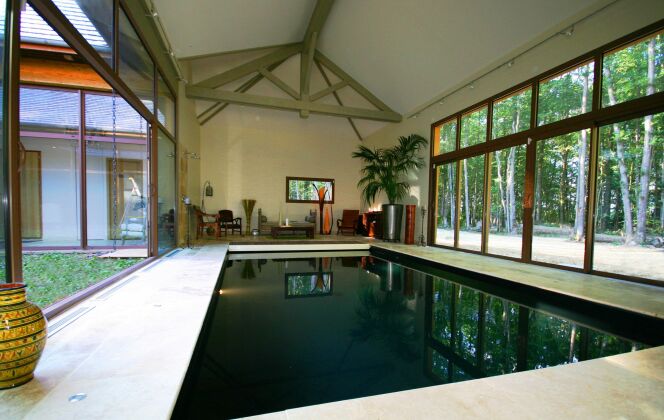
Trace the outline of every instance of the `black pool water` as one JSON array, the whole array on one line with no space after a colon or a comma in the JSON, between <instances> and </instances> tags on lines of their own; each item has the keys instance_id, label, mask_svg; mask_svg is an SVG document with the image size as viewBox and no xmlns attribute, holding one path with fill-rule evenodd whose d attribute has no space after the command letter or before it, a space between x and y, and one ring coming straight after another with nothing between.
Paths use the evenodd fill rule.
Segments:
<instances>
[{"instance_id":1,"label":"black pool water","mask_svg":"<svg viewBox=\"0 0 664 420\"><path fill-rule=\"evenodd\" d=\"M556 299L512 287L501 287L485 279L473 279L415 264L413 269L367 254L363 256L342 256L328 253L324 255L308 254L294 257L264 259L249 255L233 255L227 264L212 304L174 414L175 418L234 418L316 404L552 366L642 349L650 336L637 328L644 322L625 314L573 302L562 302L573 308L561 306Z\"/></svg>"}]
</instances>

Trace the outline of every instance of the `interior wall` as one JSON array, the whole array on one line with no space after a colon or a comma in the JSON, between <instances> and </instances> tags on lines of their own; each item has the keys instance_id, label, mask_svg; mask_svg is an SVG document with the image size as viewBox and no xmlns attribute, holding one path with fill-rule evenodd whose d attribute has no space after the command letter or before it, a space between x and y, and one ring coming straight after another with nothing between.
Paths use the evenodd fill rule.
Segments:
<instances>
[{"instance_id":1,"label":"interior wall","mask_svg":"<svg viewBox=\"0 0 664 420\"><path fill-rule=\"evenodd\" d=\"M360 142L346 119L312 114L307 118L302 118L295 112L231 105L201 127L201 170L199 190L207 179L214 188L214 197L205 197L205 208L209 213L228 208L245 220L241 199L257 199L251 223L252 228L257 227L257 212L260 207L269 220L277 220L280 212L294 221L302 221L309 211L318 207L315 203L286 203L286 176L331 178L335 179L335 202L333 206L333 219L341 217L342 209L360 209L360 201L356 184L359 177L360 162L350 156ZM201 80L254 57L247 55L240 57L223 57L219 60L201 60L192 66L194 80ZM299 90L299 56L294 56L274 70L275 74L295 90ZM248 92L252 94L289 98L285 93L263 79ZM346 90L343 94L344 105L370 107L352 91ZM328 86L316 68L312 74L312 93ZM201 100L198 105L199 114L212 104ZM320 102L336 104L334 97L329 95ZM233 89L244 80L224 88ZM328 72L332 83L338 81ZM362 131L369 126L360 125Z\"/></svg>"},{"instance_id":2,"label":"interior wall","mask_svg":"<svg viewBox=\"0 0 664 420\"><path fill-rule=\"evenodd\" d=\"M178 203L178 246L186 245L187 225L187 212L182 200L182 196L188 196L195 203L200 203L200 160L188 158L186 154L193 153L200 154L200 127L196 118L195 102L185 96L184 82L178 83L177 126L178 185L177 189L178 193L176 199Z\"/></svg>"},{"instance_id":3,"label":"interior wall","mask_svg":"<svg viewBox=\"0 0 664 420\"><path fill-rule=\"evenodd\" d=\"M503 67L473 83L473 88L466 87L421 112L414 118L408 118L397 124L390 124L367 137L366 144L372 147L389 147L395 144L398 137L416 133L430 140L431 136L431 124L474 104L596 48L655 22L664 15L664 2L656 0L621 0L609 6L595 15L575 25L572 37L559 35L517 58L511 68ZM411 194L403 203L428 207L429 181L429 150L426 154L427 165L420 171L410 174ZM422 221L418 210L416 221L416 233L420 232ZM387 202L385 197L381 196L374 207ZM441 92L431 92L433 97ZM513 57L507 55L505 62ZM463 86L455 86L451 91Z\"/></svg>"},{"instance_id":4,"label":"interior wall","mask_svg":"<svg viewBox=\"0 0 664 420\"><path fill-rule=\"evenodd\" d=\"M241 199L257 199L251 226L256 227L258 207L272 221L277 220L280 212L294 221L303 221L309 210L318 208L316 203L286 203L286 176L331 178L335 179L335 202L333 206L333 218L340 217L342 209L359 209L360 204L356 185L360 163L350 157L358 142L349 135L346 121L337 118L311 115L308 119L301 119L297 113L241 107L230 107L202 128L201 183L208 179L214 188L214 197L205 197L205 207L208 212L215 212L221 209L229 209L245 220Z\"/></svg>"}]
</instances>

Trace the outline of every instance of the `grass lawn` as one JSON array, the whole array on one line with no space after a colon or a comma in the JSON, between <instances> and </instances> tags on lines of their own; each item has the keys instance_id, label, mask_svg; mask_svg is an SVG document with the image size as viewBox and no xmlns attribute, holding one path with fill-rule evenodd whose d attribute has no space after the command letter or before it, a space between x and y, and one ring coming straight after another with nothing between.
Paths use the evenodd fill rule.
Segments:
<instances>
[{"instance_id":1,"label":"grass lawn","mask_svg":"<svg viewBox=\"0 0 664 420\"><path fill-rule=\"evenodd\" d=\"M117 259L113 258L99 258L96 254L78 253L63 253L51 252L53 253L23 254L23 272L24 280L27 285L27 296L28 300L44 308L74 293L111 276L143 260L142 258Z\"/></svg>"}]
</instances>

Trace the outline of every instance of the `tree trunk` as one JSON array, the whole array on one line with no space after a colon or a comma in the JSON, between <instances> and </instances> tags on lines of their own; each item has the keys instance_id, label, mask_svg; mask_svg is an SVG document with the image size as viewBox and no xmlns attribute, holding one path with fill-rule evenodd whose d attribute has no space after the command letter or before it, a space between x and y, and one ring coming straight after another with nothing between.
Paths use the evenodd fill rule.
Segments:
<instances>
[{"instance_id":1,"label":"tree trunk","mask_svg":"<svg viewBox=\"0 0 664 420\"><path fill-rule=\"evenodd\" d=\"M587 132L587 130L582 129L578 148L579 164L577 178L576 203L575 215L574 238L577 241L582 241L585 235L585 214L586 208L585 204L586 188L586 179L585 175L586 171ZM581 113L585 113L587 109L588 94L589 88L589 73L586 68L583 77L583 88Z\"/></svg>"},{"instance_id":2,"label":"tree trunk","mask_svg":"<svg viewBox=\"0 0 664 420\"><path fill-rule=\"evenodd\" d=\"M542 179L543 161L542 156L544 143L541 141L537 143L537 166L535 184L535 204L536 202L534 220L535 218L535 224L539 224L541 222L542 202Z\"/></svg>"},{"instance_id":3,"label":"tree trunk","mask_svg":"<svg viewBox=\"0 0 664 420\"><path fill-rule=\"evenodd\" d=\"M611 206L611 198L612 176L611 163L609 159L605 159L603 166L600 169L603 181L601 196L599 206L601 215L598 219L599 226L599 230L602 231L606 230L608 226L608 222L610 218Z\"/></svg>"},{"instance_id":4,"label":"tree trunk","mask_svg":"<svg viewBox=\"0 0 664 420\"><path fill-rule=\"evenodd\" d=\"M620 187L623 211L624 227L625 243L628 244L633 240L633 232L632 209L629 193L629 182L625 160L624 146L622 141L618 124L613 124L612 126L616 148L616 152L618 160L620 179ZM604 80L607 84L607 91L609 98L609 105L615 105L616 101L610 73L608 67L604 67Z\"/></svg>"},{"instance_id":5,"label":"tree trunk","mask_svg":"<svg viewBox=\"0 0 664 420\"><path fill-rule=\"evenodd\" d=\"M560 179L559 190L559 225L562 226L566 224L567 218L567 214L566 210L567 206L567 187L568 165L568 151L566 148L562 153L562 175Z\"/></svg>"},{"instance_id":6,"label":"tree trunk","mask_svg":"<svg viewBox=\"0 0 664 420\"><path fill-rule=\"evenodd\" d=\"M652 114L644 117L643 155L641 163L639 195L637 205L637 227L636 238L639 243L646 243L646 225L651 166L652 154L652 149L651 140L653 128L652 119ZM654 94L655 65L654 61L655 51L655 38L652 38L648 44L647 50L648 52L648 64L647 87L646 94L650 95Z\"/></svg>"},{"instance_id":7,"label":"tree trunk","mask_svg":"<svg viewBox=\"0 0 664 420\"><path fill-rule=\"evenodd\" d=\"M497 173L500 197L502 211L502 215L499 216L499 224L503 220L503 226L507 226L507 211L506 200L503 186L503 182L501 156L502 150L498 150L495 152L495 156L497 167ZM501 226L498 225L499 231Z\"/></svg>"},{"instance_id":8,"label":"tree trunk","mask_svg":"<svg viewBox=\"0 0 664 420\"><path fill-rule=\"evenodd\" d=\"M661 177L661 197L660 218L660 226L664 231L664 154L662 157L661 169L660 173Z\"/></svg>"},{"instance_id":9,"label":"tree trunk","mask_svg":"<svg viewBox=\"0 0 664 420\"><path fill-rule=\"evenodd\" d=\"M464 159L463 163L464 179L464 202L466 225L466 230L471 226L470 221L469 197L469 191L467 171L467 159Z\"/></svg>"},{"instance_id":10,"label":"tree trunk","mask_svg":"<svg viewBox=\"0 0 664 420\"><path fill-rule=\"evenodd\" d=\"M516 213L515 180L516 149L517 147L511 147L508 157L507 170L507 189L508 211L508 220L507 229L509 234L513 234L516 233Z\"/></svg>"},{"instance_id":11,"label":"tree trunk","mask_svg":"<svg viewBox=\"0 0 664 420\"><path fill-rule=\"evenodd\" d=\"M452 168L452 164L448 164L448 185L450 190L449 194L450 200L450 225L454 231L455 227L456 200L456 190L455 183L453 183Z\"/></svg>"}]
</instances>

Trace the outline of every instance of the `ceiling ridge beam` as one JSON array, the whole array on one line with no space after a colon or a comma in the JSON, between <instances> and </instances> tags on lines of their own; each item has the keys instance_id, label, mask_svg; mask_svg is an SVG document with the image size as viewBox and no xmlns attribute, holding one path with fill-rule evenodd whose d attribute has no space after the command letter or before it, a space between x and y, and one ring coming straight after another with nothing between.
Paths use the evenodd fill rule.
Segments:
<instances>
[{"instance_id":1,"label":"ceiling ridge beam","mask_svg":"<svg viewBox=\"0 0 664 420\"><path fill-rule=\"evenodd\" d=\"M312 102L322 98L348 85L348 82L343 80L334 84L328 84L328 87L317 92L309 96Z\"/></svg>"},{"instance_id":2,"label":"ceiling ridge beam","mask_svg":"<svg viewBox=\"0 0 664 420\"><path fill-rule=\"evenodd\" d=\"M208 78L195 84L194 86L214 89L239 79L252 73L257 72L261 69L277 62L280 62L302 51L302 43L297 44L284 47L231 69L224 72Z\"/></svg>"},{"instance_id":3,"label":"ceiling ridge beam","mask_svg":"<svg viewBox=\"0 0 664 420\"><path fill-rule=\"evenodd\" d=\"M318 50L315 50L315 57L319 62L330 70L339 78L348 82L349 86L353 88L356 92L362 96L378 109L385 111L396 112L388 106L357 81Z\"/></svg>"},{"instance_id":4,"label":"ceiling ridge beam","mask_svg":"<svg viewBox=\"0 0 664 420\"><path fill-rule=\"evenodd\" d=\"M322 76L328 87L333 86L323 67L316 59L315 63ZM357 136L360 141L364 141L362 137L352 118L346 117L353 130ZM344 105L336 90L332 92L332 93L336 100L339 105L342 106Z\"/></svg>"},{"instance_id":5,"label":"ceiling ridge beam","mask_svg":"<svg viewBox=\"0 0 664 420\"><path fill-rule=\"evenodd\" d=\"M297 92L281 79L273 73L265 68L259 69L259 73L264 77L270 81L276 86L294 99L300 99L300 95Z\"/></svg>"},{"instance_id":6,"label":"ceiling ridge beam","mask_svg":"<svg viewBox=\"0 0 664 420\"><path fill-rule=\"evenodd\" d=\"M311 75L313 64L314 55L318 38L325 23L335 0L318 0L313 11L303 38L303 45L301 54L300 69L300 99L306 102L310 101L309 95L310 91L310 87ZM308 110L301 110L299 115L303 118L308 117Z\"/></svg>"},{"instance_id":7,"label":"ceiling ridge beam","mask_svg":"<svg viewBox=\"0 0 664 420\"><path fill-rule=\"evenodd\" d=\"M342 117L351 117L378 121L399 122L402 120L401 114L391 111L375 110L308 102L243 93L218 90L193 86L186 86L186 96L193 99L197 99L246 105L268 108L295 111L307 110L311 113L321 114Z\"/></svg>"},{"instance_id":8,"label":"ceiling ridge beam","mask_svg":"<svg viewBox=\"0 0 664 420\"><path fill-rule=\"evenodd\" d=\"M215 103L196 117L200 120L199 123L202 126L227 107L230 103ZM262 80L264 76L261 74L257 74L237 88L234 92L244 93L257 84L258 82ZM282 64L286 60L268 66L267 71L271 71L275 69ZM215 109L214 112L204 119L201 120L201 117L214 109Z\"/></svg>"}]
</instances>

